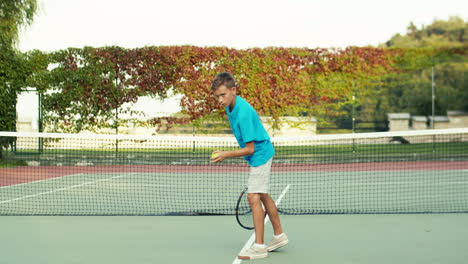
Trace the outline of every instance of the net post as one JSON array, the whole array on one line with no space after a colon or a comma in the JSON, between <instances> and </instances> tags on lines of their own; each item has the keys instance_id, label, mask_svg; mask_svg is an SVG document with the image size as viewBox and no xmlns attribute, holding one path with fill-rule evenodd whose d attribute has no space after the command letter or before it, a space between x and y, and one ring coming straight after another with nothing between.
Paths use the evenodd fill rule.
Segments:
<instances>
[{"instance_id":1,"label":"net post","mask_svg":"<svg viewBox=\"0 0 468 264\"><path fill-rule=\"evenodd\" d=\"M39 90L38 92L38 132L41 133L43 132L43 128L42 111L42 94ZM41 137L39 137L38 144L38 149L39 153L42 153L43 151L43 138Z\"/></svg>"},{"instance_id":2,"label":"net post","mask_svg":"<svg viewBox=\"0 0 468 264\"><path fill-rule=\"evenodd\" d=\"M434 66L432 66L431 82L432 98L432 124L431 128L434 129L435 129L435 95L435 91L434 74Z\"/></svg>"},{"instance_id":3,"label":"net post","mask_svg":"<svg viewBox=\"0 0 468 264\"><path fill-rule=\"evenodd\" d=\"M352 133L355 133L355 98L356 100L355 95L353 95L352 98L353 102L352 107Z\"/></svg>"}]
</instances>

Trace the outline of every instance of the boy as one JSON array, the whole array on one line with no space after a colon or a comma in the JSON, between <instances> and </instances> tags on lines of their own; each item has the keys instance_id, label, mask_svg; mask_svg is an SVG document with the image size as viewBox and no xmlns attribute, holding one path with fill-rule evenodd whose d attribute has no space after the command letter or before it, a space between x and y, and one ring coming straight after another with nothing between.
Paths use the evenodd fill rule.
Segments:
<instances>
[{"instance_id":1,"label":"boy","mask_svg":"<svg viewBox=\"0 0 468 264\"><path fill-rule=\"evenodd\" d=\"M254 259L267 257L269 251L273 251L287 244L289 239L283 232L276 205L268 193L270 171L271 171L272 158L275 152L268 134L261 123L257 113L253 107L241 97L235 95L238 91L235 81L232 75L228 73L219 73L212 82L211 90L221 106L225 107L232 130L241 148L234 151L215 151L218 155L211 160L215 163L220 162L227 158L238 157L243 157L250 164L250 173L248 183L248 200L252 211L255 233L255 242L252 247L240 253L238 259ZM273 227L274 235L270 243L266 246L264 243L264 211L261 204L263 204L269 217Z\"/></svg>"}]
</instances>

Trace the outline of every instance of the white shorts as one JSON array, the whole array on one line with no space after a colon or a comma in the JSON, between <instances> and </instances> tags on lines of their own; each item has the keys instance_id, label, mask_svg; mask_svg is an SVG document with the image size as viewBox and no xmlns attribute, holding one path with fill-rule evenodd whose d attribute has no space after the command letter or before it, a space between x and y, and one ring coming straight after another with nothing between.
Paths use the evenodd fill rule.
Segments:
<instances>
[{"instance_id":1,"label":"white shorts","mask_svg":"<svg viewBox=\"0 0 468 264\"><path fill-rule=\"evenodd\" d=\"M250 173L247 186L248 188L248 193L268 193L269 187L269 181L271 170L272 160L271 158L268 162L260 166L256 167L250 167Z\"/></svg>"}]
</instances>

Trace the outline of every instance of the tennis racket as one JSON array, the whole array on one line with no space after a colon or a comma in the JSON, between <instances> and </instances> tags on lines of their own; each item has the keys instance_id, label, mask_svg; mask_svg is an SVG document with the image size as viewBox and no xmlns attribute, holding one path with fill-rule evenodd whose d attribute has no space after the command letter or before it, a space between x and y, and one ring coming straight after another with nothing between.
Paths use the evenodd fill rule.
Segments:
<instances>
[{"instance_id":1,"label":"tennis racket","mask_svg":"<svg viewBox=\"0 0 468 264\"><path fill-rule=\"evenodd\" d=\"M241 227L245 229L250 230L254 229L253 218L253 217L250 205L247 198L248 194L247 192L249 188L245 187L241 193L238 199L236 207L236 214L235 212L237 222ZM266 217L266 213L265 211L265 215Z\"/></svg>"},{"instance_id":2,"label":"tennis racket","mask_svg":"<svg viewBox=\"0 0 468 264\"><path fill-rule=\"evenodd\" d=\"M236 219L238 223L241 227L245 229L250 230L254 229L252 212L247 197L248 193L247 192L248 188L246 186L241 193L237 201L236 209L235 216L236 214Z\"/></svg>"}]
</instances>

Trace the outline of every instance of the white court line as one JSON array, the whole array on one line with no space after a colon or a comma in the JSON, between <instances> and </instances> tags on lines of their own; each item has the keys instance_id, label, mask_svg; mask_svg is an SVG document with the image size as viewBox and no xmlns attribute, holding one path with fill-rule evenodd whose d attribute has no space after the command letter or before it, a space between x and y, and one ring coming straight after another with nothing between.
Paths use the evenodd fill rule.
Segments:
<instances>
[{"instance_id":1,"label":"white court line","mask_svg":"<svg viewBox=\"0 0 468 264\"><path fill-rule=\"evenodd\" d=\"M255 239L255 233L253 233L249 239L245 244L243 247L240 252L241 252L249 248L253 243ZM275 203L277 207L279 205L285 194L286 194L290 187L290 185L288 184L283 191L276 201ZM237 264L241 263L242 260L240 259L236 256L232 264ZM269 220L268 214L265 218L264 223L265 224L267 224Z\"/></svg>"},{"instance_id":2,"label":"white court line","mask_svg":"<svg viewBox=\"0 0 468 264\"><path fill-rule=\"evenodd\" d=\"M121 176L116 176L104 179L97 180L95 181L91 181L76 185L70 186L64 188L56 189L51 191L39 193L37 194L29 195L21 197L8 200L0 201L0 204L21 200L29 198L37 197L38 196L45 195L61 191L71 190L69 189L77 188L82 186L94 184L99 182L108 181L114 179L120 178L125 176L127 175L119 175Z\"/></svg>"},{"instance_id":3,"label":"white court line","mask_svg":"<svg viewBox=\"0 0 468 264\"><path fill-rule=\"evenodd\" d=\"M43 182L44 181L59 180L67 177L71 177L87 175L88 174L83 173L79 173L77 174L73 174L62 176L51 178L34 181L21 183L19 184L9 185L5 186L1 186L0 189L5 188L9 188L19 186L26 185Z\"/></svg>"},{"instance_id":4,"label":"white court line","mask_svg":"<svg viewBox=\"0 0 468 264\"><path fill-rule=\"evenodd\" d=\"M90 173L79 173L77 174L73 174L51 178L34 181L21 183L17 184L4 186L0 186L0 190L3 189L21 186L23 185L27 185L44 182L49 181L61 180L65 178L71 177L86 176L90 175ZM176 187L181 185L175 184L171 185L165 184L152 184L161 187ZM111 174L116 174L114 173L97 173L98 175ZM138 173L129 173L129 175L141 175ZM231 187L226 187L226 189L227 189ZM111 179L113 178L109 178L107 179ZM91 175L93 174L92 172Z\"/></svg>"}]
</instances>

